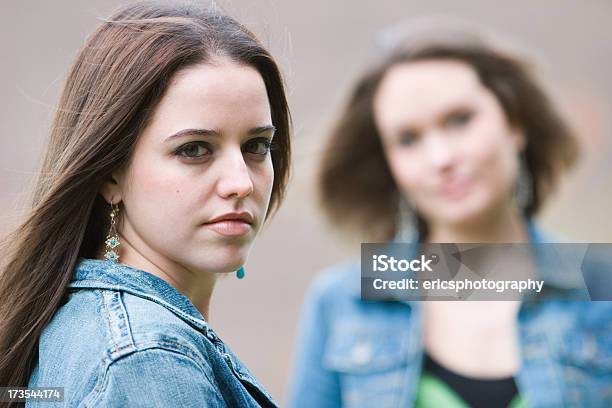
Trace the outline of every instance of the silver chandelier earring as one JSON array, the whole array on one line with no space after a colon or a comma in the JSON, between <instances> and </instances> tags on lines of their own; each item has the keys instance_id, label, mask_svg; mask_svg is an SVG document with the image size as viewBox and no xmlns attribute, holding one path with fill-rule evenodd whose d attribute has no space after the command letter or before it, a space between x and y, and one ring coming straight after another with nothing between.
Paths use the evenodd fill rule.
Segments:
<instances>
[{"instance_id":1,"label":"silver chandelier earring","mask_svg":"<svg viewBox=\"0 0 612 408\"><path fill-rule=\"evenodd\" d=\"M110 227L105 241L106 249L104 256L106 259L112 262L117 263L119 262L118 248L120 245L119 237L117 231L116 224L119 213L119 208L118 204L111 201L110 223Z\"/></svg>"},{"instance_id":2,"label":"silver chandelier earring","mask_svg":"<svg viewBox=\"0 0 612 408\"><path fill-rule=\"evenodd\" d=\"M518 207L524 212L532 199L533 189L533 182L531 174L528 167L525 155L521 153L519 160L519 173L513 197Z\"/></svg>"},{"instance_id":3,"label":"silver chandelier earring","mask_svg":"<svg viewBox=\"0 0 612 408\"><path fill-rule=\"evenodd\" d=\"M398 206L398 212L396 224L396 233L394 239L397 242L412 242L416 239L417 233L417 222L416 209L414 205L402 196L400 195Z\"/></svg>"}]
</instances>

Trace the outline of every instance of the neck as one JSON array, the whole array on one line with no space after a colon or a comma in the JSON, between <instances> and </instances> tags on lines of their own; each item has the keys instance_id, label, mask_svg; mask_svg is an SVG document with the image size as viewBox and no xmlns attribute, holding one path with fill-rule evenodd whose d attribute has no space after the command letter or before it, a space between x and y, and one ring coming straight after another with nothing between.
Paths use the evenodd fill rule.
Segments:
<instances>
[{"instance_id":1,"label":"neck","mask_svg":"<svg viewBox=\"0 0 612 408\"><path fill-rule=\"evenodd\" d=\"M145 271L162 279L168 283L189 299L202 315L206 321L209 321L209 313L210 303L217 275L216 273L198 272L193 271L172 261L164 259L160 259L158 255L153 253L144 253L133 246L125 236L121 235L120 239L122 247L120 263ZM103 259L103 250L98 254L98 258Z\"/></svg>"},{"instance_id":2,"label":"neck","mask_svg":"<svg viewBox=\"0 0 612 408\"><path fill-rule=\"evenodd\" d=\"M522 216L514 206L502 206L504 207L490 211L479 218L459 223L429 223L429 233L426 241L433 243L502 243L529 242L527 226Z\"/></svg>"}]
</instances>

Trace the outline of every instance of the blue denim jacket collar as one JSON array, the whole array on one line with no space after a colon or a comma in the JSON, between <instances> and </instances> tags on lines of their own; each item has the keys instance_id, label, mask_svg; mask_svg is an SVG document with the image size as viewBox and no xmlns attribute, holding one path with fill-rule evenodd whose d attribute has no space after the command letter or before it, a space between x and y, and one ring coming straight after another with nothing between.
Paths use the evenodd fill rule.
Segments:
<instances>
[{"instance_id":1,"label":"blue denim jacket collar","mask_svg":"<svg viewBox=\"0 0 612 408\"><path fill-rule=\"evenodd\" d=\"M167 308L195 328L201 331L209 338L217 338L201 314L189 299L166 281L148 272L120 263L116 263L105 260L80 258L73 275L73 280L69 283L69 288L109 289L124 291L155 302Z\"/></svg>"}]
</instances>

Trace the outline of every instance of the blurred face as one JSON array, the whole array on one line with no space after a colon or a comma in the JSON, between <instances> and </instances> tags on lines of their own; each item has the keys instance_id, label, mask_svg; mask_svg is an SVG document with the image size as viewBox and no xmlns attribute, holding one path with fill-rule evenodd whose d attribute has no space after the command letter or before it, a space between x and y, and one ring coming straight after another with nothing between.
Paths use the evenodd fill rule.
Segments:
<instances>
[{"instance_id":1,"label":"blurred face","mask_svg":"<svg viewBox=\"0 0 612 408\"><path fill-rule=\"evenodd\" d=\"M391 171L401 191L416 207L421 216L429 223L457 224L476 219L497 206L509 204L512 190L518 173L518 154L525 143L521 131L510 126L496 97L480 83L475 70L465 63L449 60L428 60L395 65L386 74L374 98L374 115Z\"/></svg>"},{"instance_id":2,"label":"blurred face","mask_svg":"<svg viewBox=\"0 0 612 408\"><path fill-rule=\"evenodd\" d=\"M132 161L124 173L117 176L124 208L121 234L140 255L158 265L187 268L192 271L227 272L235 270L244 263L251 245L264 220L271 194L274 174L269 149L274 132L266 89L261 76L254 68L224 61L213 64L202 64L180 71L173 79L155 112L150 123L142 133L136 146Z\"/></svg>"}]
</instances>

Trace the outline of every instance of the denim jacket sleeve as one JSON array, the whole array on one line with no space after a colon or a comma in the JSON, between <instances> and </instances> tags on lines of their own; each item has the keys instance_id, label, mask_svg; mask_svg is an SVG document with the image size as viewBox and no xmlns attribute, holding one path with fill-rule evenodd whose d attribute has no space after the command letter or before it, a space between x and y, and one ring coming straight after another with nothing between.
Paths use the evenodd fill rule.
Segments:
<instances>
[{"instance_id":1,"label":"denim jacket sleeve","mask_svg":"<svg viewBox=\"0 0 612 408\"><path fill-rule=\"evenodd\" d=\"M291 408L306 408L310 407L325 408L341 407L341 400L339 378L337 372L325 368L323 356L329 331L328 319L325 312L331 309L326 307L327 299L327 288L331 286L330 275L323 274L316 279L307 292L302 311L300 320L297 345L295 353L293 372L287 406Z\"/></svg>"},{"instance_id":2,"label":"denim jacket sleeve","mask_svg":"<svg viewBox=\"0 0 612 408\"><path fill-rule=\"evenodd\" d=\"M160 348L151 348L132 353L113 362L108 366L95 391L79 406L86 407L164 407L176 406L185 407L226 407L225 403L219 396L209 376L204 368L192 358L185 354L172 350Z\"/></svg>"}]
</instances>

